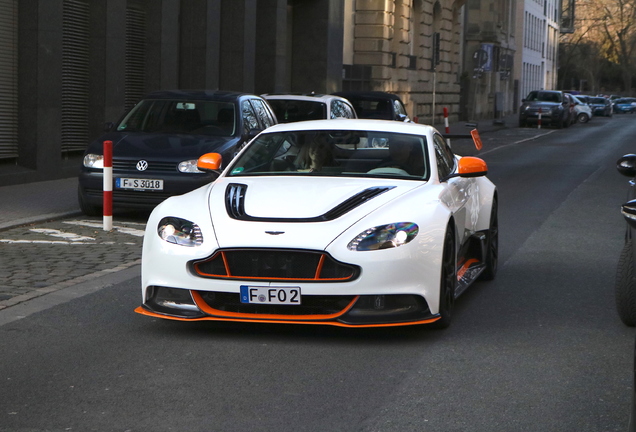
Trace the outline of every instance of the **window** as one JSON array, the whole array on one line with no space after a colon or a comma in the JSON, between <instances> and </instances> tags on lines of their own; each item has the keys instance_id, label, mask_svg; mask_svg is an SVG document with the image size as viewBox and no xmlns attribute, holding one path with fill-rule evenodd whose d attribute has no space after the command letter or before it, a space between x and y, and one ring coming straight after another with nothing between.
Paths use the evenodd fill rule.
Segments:
<instances>
[{"instance_id":1,"label":"window","mask_svg":"<svg viewBox=\"0 0 636 432\"><path fill-rule=\"evenodd\" d=\"M355 116L353 108L345 103L339 100L334 100L331 105L331 119L342 118L355 118Z\"/></svg>"},{"instance_id":2,"label":"window","mask_svg":"<svg viewBox=\"0 0 636 432\"><path fill-rule=\"evenodd\" d=\"M249 100L244 100L241 107L243 119L244 127L244 133L247 134L252 130L257 129L261 129L257 117L256 113Z\"/></svg>"},{"instance_id":3,"label":"window","mask_svg":"<svg viewBox=\"0 0 636 432\"><path fill-rule=\"evenodd\" d=\"M276 123L273 116L269 109L265 106L264 102L258 99L251 99L251 102L254 107L257 116L262 126L261 129L265 129L275 124Z\"/></svg>"},{"instance_id":4,"label":"window","mask_svg":"<svg viewBox=\"0 0 636 432\"><path fill-rule=\"evenodd\" d=\"M433 143L435 151L436 161L437 159L438 176L440 180L445 178L453 172L455 168L455 159L454 155L452 151L445 141L442 136L435 134Z\"/></svg>"}]
</instances>

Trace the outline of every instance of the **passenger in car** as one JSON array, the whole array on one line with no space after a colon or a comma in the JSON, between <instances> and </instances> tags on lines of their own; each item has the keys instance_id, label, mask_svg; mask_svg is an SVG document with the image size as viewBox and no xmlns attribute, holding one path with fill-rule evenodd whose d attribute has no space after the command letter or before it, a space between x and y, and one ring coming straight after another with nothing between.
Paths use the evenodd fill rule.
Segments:
<instances>
[{"instance_id":1,"label":"passenger in car","mask_svg":"<svg viewBox=\"0 0 636 432\"><path fill-rule=\"evenodd\" d=\"M418 141L405 138L394 138L388 142L389 150L389 158L379 166L384 167L398 168L407 172L408 174L420 176L424 174L424 164L421 146Z\"/></svg>"},{"instance_id":2,"label":"passenger in car","mask_svg":"<svg viewBox=\"0 0 636 432\"><path fill-rule=\"evenodd\" d=\"M337 162L334 157L333 152L332 145L321 136L317 136L308 144L303 147L299 158L301 169L298 171L313 172L321 171L325 166L336 166Z\"/></svg>"}]
</instances>

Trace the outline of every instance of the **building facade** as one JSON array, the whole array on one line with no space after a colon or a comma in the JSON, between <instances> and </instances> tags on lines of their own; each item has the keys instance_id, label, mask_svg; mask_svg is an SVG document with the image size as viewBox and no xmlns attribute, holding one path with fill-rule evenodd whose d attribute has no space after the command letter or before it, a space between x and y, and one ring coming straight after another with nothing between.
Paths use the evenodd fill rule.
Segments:
<instances>
[{"instance_id":1,"label":"building facade","mask_svg":"<svg viewBox=\"0 0 636 432\"><path fill-rule=\"evenodd\" d=\"M76 176L82 153L88 142L101 134L105 122L115 121L144 94L158 89L219 89L261 93L283 91L333 92L341 88L344 9L341 0L0 0L0 37L2 65L0 75L0 186Z\"/></svg>"},{"instance_id":2,"label":"building facade","mask_svg":"<svg viewBox=\"0 0 636 432\"><path fill-rule=\"evenodd\" d=\"M420 123L441 123L443 107L447 107L455 120L459 115L460 76L462 71L462 11L465 0L442 1L436 0L345 0L345 25L343 55L343 90L373 90L386 91L398 94L405 103L410 117L416 117Z\"/></svg>"},{"instance_id":3,"label":"building facade","mask_svg":"<svg viewBox=\"0 0 636 432\"><path fill-rule=\"evenodd\" d=\"M525 0L523 9L518 10L517 21L518 25L523 31L521 42L515 60L519 67L515 71L515 78L520 84L520 94L516 97L518 106L522 100L530 91L544 89L549 90L556 89L558 80L558 55L559 27L561 0Z\"/></svg>"},{"instance_id":4,"label":"building facade","mask_svg":"<svg viewBox=\"0 0 636 432\"><path fill-rule=\"evenodd\" d=\"M450 110L450 121L490 119L516 111L522 97L533 88L552 88L557 79L558 0L333 0L0 0L0 60L0 186L76 176L85 146L101 134L105 123L115 121L147 92L163 89L221 89L255 93L306 92L329 93L339 90L380 90L398 94L406 104L409 115L422 123L443 124L443 108Z\"/></svg>"}]
</instances>

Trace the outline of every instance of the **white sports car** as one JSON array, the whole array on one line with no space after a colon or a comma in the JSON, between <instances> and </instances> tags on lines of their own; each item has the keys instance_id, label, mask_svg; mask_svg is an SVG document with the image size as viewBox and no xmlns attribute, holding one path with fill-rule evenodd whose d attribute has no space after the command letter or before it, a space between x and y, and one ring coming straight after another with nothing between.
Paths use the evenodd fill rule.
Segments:
<instances>
[{"instance_id":1,"label":"white sports car","mask_svg":"<svg viewBox=\"0 0 636 432\"><path fill-rule=\"evenodd\" d=\"M488 168L481 158L455 156L446 141L432 126L375 120L321 120L276 125L259 134L212 183L184 195L169 198L153 210L147 225L142 254L142 305L135 310L144 315L177 320L211 320L274 323L325 324L349 327L362 327L428 324L444 328L450 324L454 301L476 278L493 279L497 269L498 247L497 190L485 176ZM220 155L211 153L199 158L198 169L218 170L221 165Z\"/></svg>"}]
</instances>

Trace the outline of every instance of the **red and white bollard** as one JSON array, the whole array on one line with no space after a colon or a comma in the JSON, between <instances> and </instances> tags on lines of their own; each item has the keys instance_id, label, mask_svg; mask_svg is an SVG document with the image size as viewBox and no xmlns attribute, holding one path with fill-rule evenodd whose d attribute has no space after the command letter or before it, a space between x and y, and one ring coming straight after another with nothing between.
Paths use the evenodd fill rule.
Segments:
<instances>
[{"instance_id":1,"label":"red and white bollard","mask_svg":"<svg viewBox=\"0 0 636 432\"><path fill-rule=\"evenodd\" d=\"M541 125L542 119L541 121L542 116L542 112L541 107L539 107L538 114L538 129L541 129Z\"/></svg>"},{"instance_id":2,"label":"red and white bollard","mask_svg":"<svg viewBox=\"0 0 636 432\"><path fill-rule=\"evenodd\" d=\"M448 117L448 108L444 106L443 111L444 120L445 128L445 132L446 134L450 134L450 131ZM450 138L446 138L446 141L449 146L450 146Z\"/></svg>"},{"instance_id":3,"label":"red and white bollard","mask_svg":"<svg viewBox=\"0 0 636 432\"><path fill-rule=\"evenodd\" d=\"M103 142L103 231L112 231L112 190L113 180L112 157L113 142L108 140Z\"/></svg>"}]
</instances>

